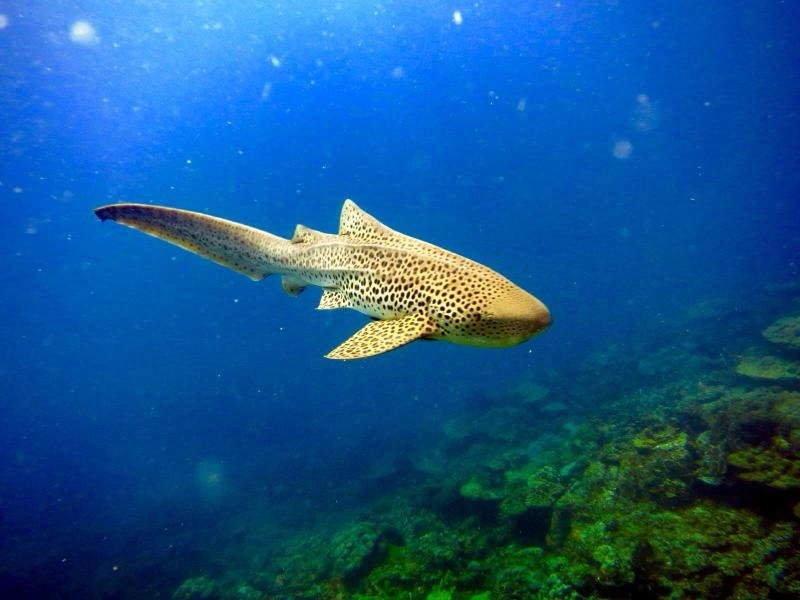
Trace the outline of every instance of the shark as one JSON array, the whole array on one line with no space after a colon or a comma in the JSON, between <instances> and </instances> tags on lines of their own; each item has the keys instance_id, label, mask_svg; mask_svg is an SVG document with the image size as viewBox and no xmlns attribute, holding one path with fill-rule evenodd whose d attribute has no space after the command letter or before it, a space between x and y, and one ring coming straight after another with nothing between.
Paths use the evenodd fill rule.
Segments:
<instances>
[{"instance_id":1,"label":"shark","mask_svg":"<svg viewBox=\"0 0 800 600\"><path fill-rule=\"evenodd\" d=\"M349 199L344 202L340 216L338 234L329 234L298 224L290 240L237 222L186 210L147 204L121 203L102 206L93 210L100 220L117 222L191 251L257 281L275 273L280 276L283 289L290 295L297 295L310 285L322 288L319 310L350 308L371 317L371 321L327 354L326 358L343 360L370 357L390 351L416 340L442 340L458 344L486 347L512 347L549 328L552 316L542 301L490 268L441 247L392 230Z\"/></svg>"}]
</instances>

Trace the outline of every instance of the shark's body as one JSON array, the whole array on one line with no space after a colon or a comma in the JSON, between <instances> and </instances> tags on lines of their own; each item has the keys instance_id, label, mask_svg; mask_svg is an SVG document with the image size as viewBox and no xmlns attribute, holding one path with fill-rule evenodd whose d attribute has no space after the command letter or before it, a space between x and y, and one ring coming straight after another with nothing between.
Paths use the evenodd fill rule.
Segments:
<instances>
[{"instance_id":1,"label":"shark's body","mask_svg":"<svg viewBox=\"0 0 800 600\"><path fill-rule=\"evenodd\" d=\"M319 309L351 308L370 316L373 320L328 354L327 358L348 359L371 356L391 350L417 339L440 339L462 344L499 347L515 345L546 329L551 321L550 313L542 302L491 269L454 253L394 231L366 213L350 200L346 200L342 209L338 234L327 234L298 225L291 240L234 222L190 211L140 204L116 204L97 208L94 213L102 220L113 220L173 243L257 280L274 273L282 275L283 288L294 296L310 284L324 288Z\"/></svg>"}]
</instances>

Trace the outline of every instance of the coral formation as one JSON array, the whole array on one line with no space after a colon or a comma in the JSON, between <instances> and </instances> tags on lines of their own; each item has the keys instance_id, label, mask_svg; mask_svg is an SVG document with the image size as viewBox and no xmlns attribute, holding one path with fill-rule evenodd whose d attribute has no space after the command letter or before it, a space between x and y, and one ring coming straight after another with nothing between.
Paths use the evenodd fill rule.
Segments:
<instances>
[{"instance_id":1,"label":"coral formation","mask_svg":"<svg viewBox=\"0 0 800 600\"><path fill-rule=\"evenodd\" d=\"M800 378L800 364L780 357L772 356L763 356L745 355L738 362L736 366L736 372L741 375L754 378L769 379L796 379Z\"/></svg>"},{"instance_id":2,"label":"coral formation","mask_svg":"<svg viewBox=\"0 0 800 600\"><path fill-rule=\"evenodd\" d=\"M298 536L262 566L231 580L189 579L175 591L175 599L246 597L291 598L309 600L399 598L418 600L459 600L581 598L800 598L800 394L797 388L798 364L789 357L769 357L755 347L761 326L751 324L751 335L742 334L728 356L720 357L706 329L699 328L696 341L654 348L633 360L626 349L613 348L589 361L588 374L578 373L567 386L522 384L503 397L477 398L463 413L446 424L435 454L440 459L436 471L418 471L402 491L383 498L335 531ZM738 328L747 323L741 311L721 312L707 304L690 322L708 327L726 315L735 316ZM584 396L603 399L602 408L577 419L567 411L546 412L547 403L585 407ZM789 349L794 320L779 319L763 335Z\"/></svg>"},{"instance_id":3,"label":"coral formation","mask_svg":"<svg viewBox=\"0 0 800 600\"><path fill-rule=\"evenodd\" d=\"M785 346L791 349L800 350L800 315L788 316L779 319L774 322L763 331L763 336L768 340L773 343Z\"/></svg>"},{"instance_id":4,"label":"coral formation","mask_svg":"<svg viewBox=\"0 0 800 600\"><path fill-rule=\"evenodd\" d=\"M194 577L186 580L177 588L173 594L173 600L212 600L218 597L216 594L217 590L217 585L213 580L202 576L200 577Z\"/></svg>"},{"instance_id":5,"label":"coral formation","mask_svg":"<svg viewBox=\"0 0 800 600\"><path fill-rule=\"evenodd\" d=\"M403 539L399 533L389 528L380 529L374 523L360 521L336 534L331 541L330 557L332 564L331 572L334 577L339 578L346 584L350 584L363 578L387 556L389 543L397 545L403 544Z\"/></svg>"}]
</instances>

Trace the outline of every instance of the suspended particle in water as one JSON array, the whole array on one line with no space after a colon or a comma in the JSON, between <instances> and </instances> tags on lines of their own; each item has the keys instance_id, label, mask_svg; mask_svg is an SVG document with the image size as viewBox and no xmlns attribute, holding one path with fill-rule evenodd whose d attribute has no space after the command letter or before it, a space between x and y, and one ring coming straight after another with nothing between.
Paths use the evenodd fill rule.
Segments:
<instances>
[{"instance_id":1,"label":"suspended particle in water","mask_svg":"<svg viewBox=\"0 0 800 600\"><path fill-rule=\"evenodd\" d=\"M79 20L74 22L70 28L69 35L71 41L76 44L88 46L97 44L99 42L99 38L95 29L92 24L85 20Z\"/></svg>"},{"instance_id":2,"label":"suspended particle in water","mask_svg":"<svg viewBox=\"0 0 800 600\"><path fill-rule=\"evenodd\" d=\"M634 130L645 132L653 130L659 125L661 118L661 112L659 104L651 99L646 93L641 93L636 96L636 102L631 119Z\"/></svg>"},{"instance_id":3,"label":"suspended particle in water","mask_svg":"<svg viewBox=\"0 0 800 600\"><path fill-rule=\"evenodd\" d=\"M622 160L630 158L633 151L633 144L629 140L623 139L615 141L612 147L612 153L613 157L617 158Z\"/></svg>"}]
</instances>

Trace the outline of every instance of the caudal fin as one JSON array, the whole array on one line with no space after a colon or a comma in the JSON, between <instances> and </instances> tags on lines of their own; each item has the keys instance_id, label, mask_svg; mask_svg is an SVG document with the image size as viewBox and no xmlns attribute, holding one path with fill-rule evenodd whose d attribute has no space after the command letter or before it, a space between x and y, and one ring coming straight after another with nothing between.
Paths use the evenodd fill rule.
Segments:
<instances>
[{"instance_id":1,"label":"caudal fin","mask_svg":"<svg viewBox=\"0 0 800 600\"><path fill-rule=\"evenodd\" d=\"M247 276L254 280L259 280L274 271L270 258L278 245L288 244L289 241L264 231L227 220L199 213L166 207L138 204L114 204L97 208L93 211L102 221L111 220L133 228L179 246Z\"/></svg>"}]
</instances>

